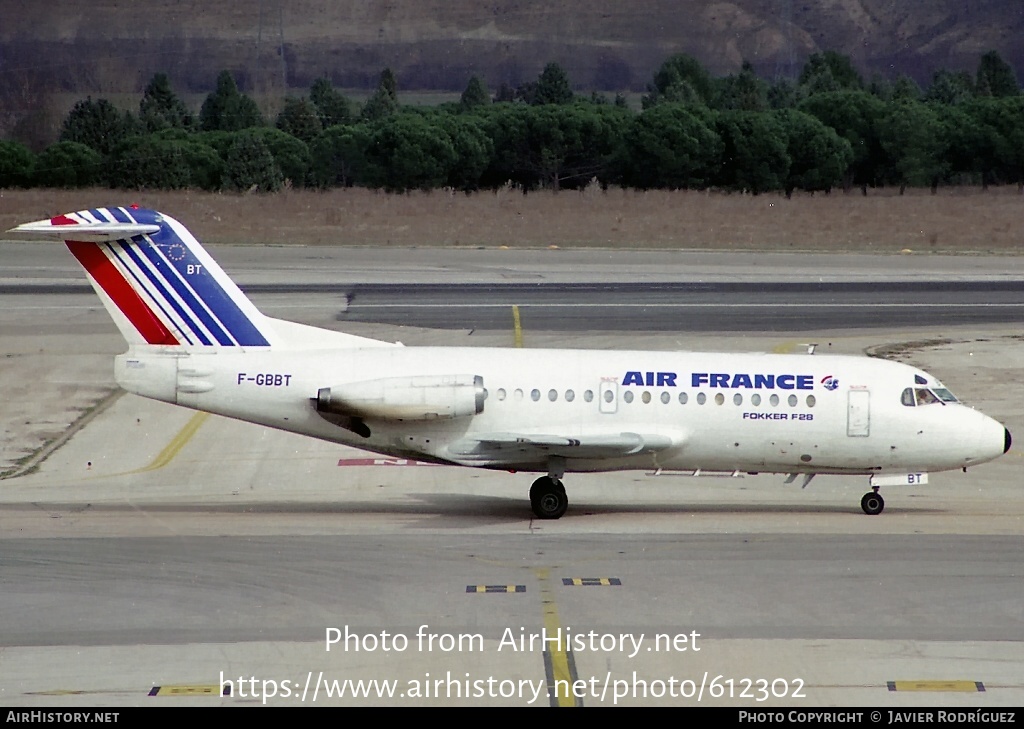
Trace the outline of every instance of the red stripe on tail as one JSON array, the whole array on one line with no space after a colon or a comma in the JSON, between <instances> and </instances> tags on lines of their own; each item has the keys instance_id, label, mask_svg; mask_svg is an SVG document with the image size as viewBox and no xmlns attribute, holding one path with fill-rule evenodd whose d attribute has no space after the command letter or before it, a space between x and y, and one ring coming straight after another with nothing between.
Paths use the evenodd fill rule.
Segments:
<instances>
[{"instance_id":1,"label":"red stripe on tail","mask_svg":"<svg viewBox=\"0 0 1024 729\"><path fill-rule=\"evenodd\" d=\"M147 343L155 345L174 345L179 344L178 340L155 315L99 246L95 243L67 240L66 244L74 256L141 334ZM74 220L66 223L55 218L50 221L55 225L66 224L74 224Z\"/></svg>"}]
</instances>

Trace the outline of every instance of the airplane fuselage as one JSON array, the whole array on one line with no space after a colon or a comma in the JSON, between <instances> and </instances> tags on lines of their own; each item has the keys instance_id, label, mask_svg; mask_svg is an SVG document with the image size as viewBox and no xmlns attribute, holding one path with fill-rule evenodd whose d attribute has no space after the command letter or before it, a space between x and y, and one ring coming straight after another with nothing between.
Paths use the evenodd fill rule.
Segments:
<instances>
[{"instance_id":1,"label":"airplane fuselage","mask_svg":"<svg viewBox=\"0 0 1024 729\"><path fill-rule=\"evenodd\" d=\"M907 365L863 357L714 353L425 347L393 347L295 352L260 349L211 353L131 352L118 358L117 380L130 391L189 407L381 453L467 465L529 471L547 471L547 459L528 449L517 462L514 449L497 452L465 447L475 434L505 432L529 435L554 433L573 439L613 432L654 434L672 441L668 448L610 458L573 457L571 449L563 450L566 471L601 471L649 468L671 470L870 474L956 469L987 461L1004 452L1003 426L957 401L919 406L901 401L901 394L929 375ZM399 380L413 372L422 377L464 374L480 377L484 389L479 413L451 416L426 412L406 418L374 418L372 405L362 419L369 434L361 435L323 417L316 407L317 392L326 385L342 391L347 384Z\"/></svg>"}]
</instances>

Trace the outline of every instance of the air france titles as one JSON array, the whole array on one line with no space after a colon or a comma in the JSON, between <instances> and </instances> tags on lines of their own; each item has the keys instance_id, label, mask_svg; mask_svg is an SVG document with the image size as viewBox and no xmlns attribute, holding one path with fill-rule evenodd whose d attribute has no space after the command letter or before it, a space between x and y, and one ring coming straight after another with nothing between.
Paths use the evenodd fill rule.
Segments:
<instances>
[{"instance_id":1,"label":"air france titles","mask_svg":"<svg viewBox=\"0 0 1024 729\"><path fill-rule=\"evenodd\" d=\"M814 390L814 384L813 375L775 374L717 373L693 373L691 377L691 387L727 388L799 390Z\"/></svg>"},{"instance_id":2,"label":"air france titles","mask_svg":"<svg viewBox=\"0 0 1024 729\"><path fill-rule=\"evenodd\" d=\"M814 390L814 376L806 374L722 373L706 372L693 372L691 376L691 386L695 388L703 387L728 389L787 390ZM623 386L635 385L639 386L676 387L677 373L673 372L643 371L627 371L622 382Z\"/></svg>"}]
</instances>

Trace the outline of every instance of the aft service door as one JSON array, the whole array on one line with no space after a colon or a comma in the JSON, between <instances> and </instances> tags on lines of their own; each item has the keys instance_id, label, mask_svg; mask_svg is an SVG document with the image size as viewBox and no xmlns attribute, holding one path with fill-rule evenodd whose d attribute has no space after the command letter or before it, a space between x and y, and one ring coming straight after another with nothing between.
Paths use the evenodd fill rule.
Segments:
<instances>
[{"instance_id":1,"label":"aft service door","mask_svg":"<svg viewBox=\"0 0 1024 729\"><path fill-rule=\"evenodd\" d=\"M618 385L617 380L602 380L600 384L599 393L599 412L607 414L611 414L617 412L617 393Z\"/></svg>"},{"instance_id":2,"label":"aft service door","mask_svg":"<svg viewBox=\"0 0 1024 729\"><path fill-rule=\"evenodd\" d=\"M848 437L869 437L870 425L870 393L866 390L849 390L848 395Z\"/></svg>"}]
</instances>

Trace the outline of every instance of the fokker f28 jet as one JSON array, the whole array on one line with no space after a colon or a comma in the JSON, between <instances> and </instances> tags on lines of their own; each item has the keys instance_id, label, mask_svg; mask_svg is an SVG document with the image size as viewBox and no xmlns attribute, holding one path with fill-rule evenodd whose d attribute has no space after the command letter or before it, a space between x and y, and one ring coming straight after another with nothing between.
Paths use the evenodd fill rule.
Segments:
<instances>
[{"instance_id":1,"label":"fokker f28 jet","mask_svg":"<svg viewBox=\"0 0 1024 729\"><path fill-rule=\"evenodd\" d=\"M675 352L556 350L404 346L267 317L260 313L186 228L168 215L132 206L86 210L17 226L13 234L65 240L129 345L115 361L116 382L127 391L150 398L392 456L444 464L541 473L529 492L536 517L558 519L569 505L562 479L567 472L643 470L741 474L778 473L807 484L817 474L868 475L871 490L861 499L864 512L877 515L885 508L879 486L927 482L927 473L973 466L996 458L1010 449L1010 433L1000 423L965 405L929 373L904 364L865 357Z\"/></svg>"}]
</instances>

